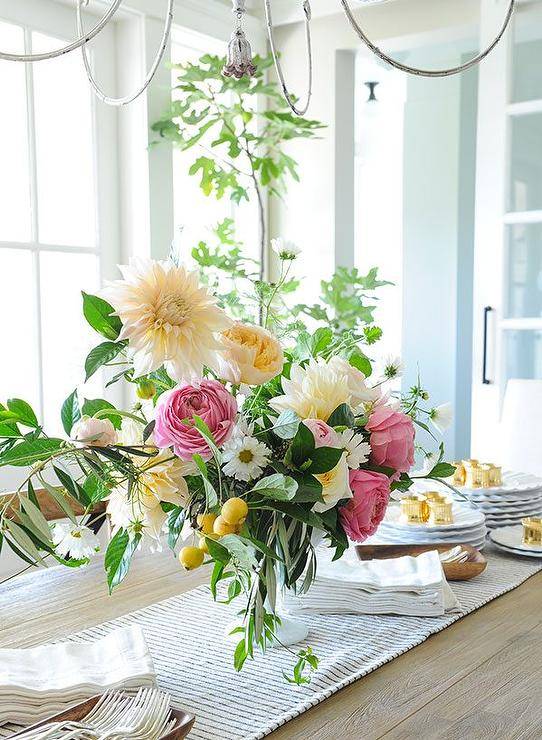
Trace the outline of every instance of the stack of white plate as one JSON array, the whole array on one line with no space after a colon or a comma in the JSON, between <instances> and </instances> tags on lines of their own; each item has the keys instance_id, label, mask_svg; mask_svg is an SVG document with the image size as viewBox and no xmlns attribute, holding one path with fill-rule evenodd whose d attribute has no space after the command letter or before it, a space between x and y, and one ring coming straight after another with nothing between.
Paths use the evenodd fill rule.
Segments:
<instances>
[{"instance_id":1,"label":"stack of white plate","mask_svg":"<svg viewBox=\"0 0 542 740\"><path fill-rule=\"evenodd\" d=\"M483 549L487 532L483 511L471 508L468 504L463 504L456 502L453 506L454 523L446 525L407 524L400 521L401 512L399 503L391 503L384 519L375 535L367 540L367 544L412 544L453 543L469 544L478 549Z\"/></svg>"},{"instance_id":2,"label":"stack of white plate","mask_svg":"<svg viewBox=\"0 0 542 740\"><path fill-rule=\"evenodd\" d=\"M487 528L493 529L520 524L523 518L531 516L542 516L542 480L532 475L505 471L503 475L503 483L501 487L471 489L463 487L461 490L475 506L485 513Z\"/></svg>"},{"instance_id":3,"label":"stack of white plate","mask_svg":"<svg viewBox=\"0 0 542 740\"><path fill-rule=\"evenodd\" d=\"M490 533L489 538L497 548L509 553L522 556L542 558L542 547L538 546L523 544L523 527L520 525L508 526L499 529L495 529Z\"/></svg>"}]
</instances>

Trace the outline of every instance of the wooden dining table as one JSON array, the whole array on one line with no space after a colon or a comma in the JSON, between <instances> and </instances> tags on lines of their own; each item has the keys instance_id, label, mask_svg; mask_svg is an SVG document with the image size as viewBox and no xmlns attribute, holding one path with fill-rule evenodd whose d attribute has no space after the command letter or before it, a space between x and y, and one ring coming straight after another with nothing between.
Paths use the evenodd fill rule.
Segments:
<instances>
[{"instance_id":1,"label":"wooden dining table","mask_svg":"<svg viewBox=\"0 0 542 740\"><path fill-rule=\"evenodd\" d=\"M502 738L508 740L541 739L542 732L542 572L514 590L497 599L291 721L270 735L273 740L355 740L417 738L440 738L445 739ZM102 562L98 561L84 569L72 570L59 567L27 573L0 586L0 647L27 647L63 637L186 591L206 581L208 574L205 568L189 573L183 572L171 553L165 551L154 555L139 553L126 580L110 598L107 594Z\"/></svg>"}]
</instances>

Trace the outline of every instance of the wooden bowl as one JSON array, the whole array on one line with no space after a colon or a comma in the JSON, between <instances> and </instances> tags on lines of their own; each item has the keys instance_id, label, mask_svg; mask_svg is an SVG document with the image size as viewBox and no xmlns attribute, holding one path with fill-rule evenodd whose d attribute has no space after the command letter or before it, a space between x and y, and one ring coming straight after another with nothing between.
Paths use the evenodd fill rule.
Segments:
<instances>
[{"instance_id":1,"label":"wooden bowl","mask_svg":"<svg viewBox=\"0 0 542 740\"><path fill-rule=\"evenodd\" d=\"M102 695L97 695L61 713L42 721L11 736L12 738L16 738L27 732L38 728L53 722L68 720L75 721L82 721L87 714L91 711L100 699ZM160 738L160 740L180 740L187 737L195 722L195 717L180 710L171 709L171 717L176 719L176 725L170 732Z\"/></svg>"},{"instance_id":2,"label":"wooden bowl","mask_svg":"<svg viewBox=\"0 0 542 740\"><path fill-rule=\"evenodd\" d=\"M359 559L363 561L375 559L387 559L410 555L415 556L428 551L436 550L440 553L448 551L461 543L443 544L415 545L359 545L355 548ZM448 581L460 581L469 580L483 573L487 566L487 561L483 555L471 545L461 544L462 548L470 554L468 560L462 563L442 563L444 572Z\"/></svg>"}]
</instances>

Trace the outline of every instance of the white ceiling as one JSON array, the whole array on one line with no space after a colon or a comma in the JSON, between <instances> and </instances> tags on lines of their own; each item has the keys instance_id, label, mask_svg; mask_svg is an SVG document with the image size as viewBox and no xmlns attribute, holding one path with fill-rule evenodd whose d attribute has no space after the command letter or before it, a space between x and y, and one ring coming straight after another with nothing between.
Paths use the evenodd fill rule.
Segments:
<instances>
[{"instance_id":1,"label":"white ceiling","mask_svg":"<svg viewBox=\"0 0 542 740\"><path fill-rule=\"evenodd\" d=\"M302 0L272 0L273 25L281 25L298 21L303 20L302 7ZM342 12L342 7L339 0L311 0L312 15L315 17L329 15ZM263 0L247 0L247 7L252 14L256 15L262 15L263 4ZM383 2L389 2L393 0L351 0L352 7Z\"/></svg>"}]
</instances>

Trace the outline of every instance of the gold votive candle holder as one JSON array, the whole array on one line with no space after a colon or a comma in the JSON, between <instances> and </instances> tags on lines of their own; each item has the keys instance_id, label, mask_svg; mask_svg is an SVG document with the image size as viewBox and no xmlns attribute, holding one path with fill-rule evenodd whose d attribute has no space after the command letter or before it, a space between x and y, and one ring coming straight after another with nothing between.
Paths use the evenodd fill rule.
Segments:
<instances>
[{"instance_id":1,"label":"gold votive candle holder","mask_svg":"<svg viewBox=\"0 0 542 740\"><path fill-rule=\"evenodd\" d=\"M491 469L490 474L491 484L493 487L502 486L502 466L491 465Z\"/></svg>"},{"instance_id":2,"label":"gold votive candle holder","mask_svg":"<svg viewBox=\"0 0 542 740\"><path fill-rule=\"evenodd\" d=\"M434 525L446 525L454 523L453 512L453 502L444 496L440 495L429 502L429 524Z\"/></svg>"},{"instance_id":3,"label":"gold votive candle holder","mask_svg":"<svg viewBox=\"0 0 542 740\"><path fill-rule=\"evenodd\" d=\"M426 496L418 494L413 494L402 498L400 503L401 507L401 514L400 518L401 522L409 524L422 524L427 523L429 516L429 508Z\"/></svg>"},{"instance_id":4,"label":"gold votive candle holder","mask_svg":"<svg viewBox=\"0 0 542 740\"><path fill-rule=\"evenodd\" d=\"M469 460L464 460L463 464L465 468L466 474L465 486L469 488L479 488L482 484L482 472L478 460L471 459Z\"/></svg>"},{"instance_id":5,"label":"gold votive candle holder","mask_svg":"<svg viewBox=\"0 0 542 740\"><path fill-rule=\"evenodd\" d=\"M460 487L465 485L466 473L464 465L462 461L453 461L452 464L455 468L455 473L446 480L452 485Z\"/></svg>"},{"instance_id":6,"label":"gold votive candle holder","mask_svg":"<svg viewBox=\"0 0 542 740\"><path fill-rule=\"evenodd\" d=\"M482 488L489 488L493 487L492 478L493 464L483 464L479 466L480 484Z\"/></svg>"},{"instance_id":7,"label":"gold votive candle holder","mask_svg":"<svg viewBox=\"0 0 542 740\"><path fill-rule=\"evenodd\" d=\"M542 547L542 518L534 517L530 517L528 518L522 519L523 531L523 544L528 545L534 545Z\"/></svg>"}]
</instances>

